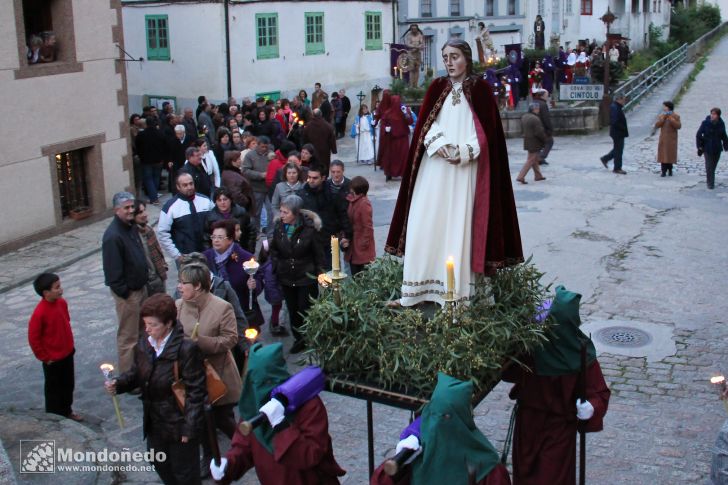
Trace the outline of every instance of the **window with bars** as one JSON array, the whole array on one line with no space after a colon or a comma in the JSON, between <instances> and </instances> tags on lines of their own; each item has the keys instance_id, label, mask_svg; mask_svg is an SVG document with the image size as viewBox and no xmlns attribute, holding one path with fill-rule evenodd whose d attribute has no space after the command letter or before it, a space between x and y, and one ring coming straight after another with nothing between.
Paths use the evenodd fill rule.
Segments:
<instances>
[{"instance_id":1,"label":"window with bars","mask_svg":"<svg viewBox=\"0 0 728 485\"><path fill-rule=\"evenodd\" d=\"M170 60L169 34L168 27L168 15L145 15L147 46L147 60Z\"/></svg>"},{"instance_id":2,"label":"window with bars","mask_svg":"<svg viewBox=\"0 0 728 485\"><path fill-rule=\"evenodd\" d=\"M57 179L62 217L69 217L70 213L75 210L89 209L88 183L87 182L85 162L84 149L55 154L56 161Z\"/></svg>"},{"instance_id":3,"label":"window with bars","mask_svg":"<svg viewBox=\"0 0 728 485\"><path fill-rule=\"evenodd\" d=\"M508 15L512 16L517 14L516 13L516 0L508 0L507 5L508 11Z\"/></svg>"},{"instance_id":4,"label":"window with bars","mask_svg":"<svg viewBox=\"0 0 728 485\"><path fill-rule=\"evenodd\" d=\"M430 35L424 36L424 48L422 54L422 64L426 72L434 67L432 61L432 48L434 36Z\"/></svg>"},{"instance_id":5,"label":"window with bars","mask_svg":"<svg viewBox=\"0 0 728 485\"><path fill-rule=\"evenodd\" d=\"M432 9L432 0L420 0L420 13L421 17L432 17L433 14Z\"/></svg>"},{"instance_id":6,"label":"window with bars","mask_svg":"<svg viewBox=\"0 0 728 485\"><path fill-rule=\"evenodd\" d=\"M383 46L382 39L382 31L381 12L371 12L369 11L365 13L365 50L381 50Z\"/></svg>"},{"instance_id":7,"label":"window with bars","mask_svg":"<svg viewBox=\"0 0 728 485\"><path fill-rule=\"evenodd\" d=\"M495 0L486 0L485 3L485 16L494 16L495 8Z\"/></svg>"},{"instance_id":8,"label":"window with bars","mask_svg":"<svg viewBox=\"0 0 728 485\"><path fill-rule=\"evenodd\" d=\"M449 0L449 4L450 14L452 16L460 16L461 14L461 9L460 0Z\"/></svg>"},{"instance_id":9,"label":"window with bars","mask_svg":"<svg viewBox=\"0 0 728 485\"><path fill-rule=\"evenodd\" d=\"M565 5L565 15L569 16L573 15L573 0L566 0Z\"/></svg>"},{"instance_id":10,"label":"window with bars","mask_svg":"<svg viewBox=\"0 0 728 485\"><path fill-rule=\"evenodd\" d=\"M593 11L593 0L581 0L581 15L592 15Z\"/></svg>"},{"instance_id":11,"label":"window with bars","mask_svg":"<svg viewBox=\"0 0 728 485\"><path fill-rule=\"evenodd\" d=\"M321 54L325 52L324 37L324 12L307 12L305 15L305 51L306 55L310 55Z\"/></svg>"},{"instance_id":12,"label":"window with bars","mask_svg":"<svg viewBox=\"0 0 728 485\"><path fill-rule=\"evenodd\" d=\"M537 13L543 17L545 14L545 0L538 0L537 5Z\"/></svg>"},{"instance_id":13,"label":"window with bars","mask_svg":"<svg viewBox=\"0 0 728 485\"><path fill-rule=\"evenodd\" d=\"M257 41L256 42L256 55L257 59L264 59L279 58L278 13L262 13L255 16Z\"/></svg>"}]
</instances>

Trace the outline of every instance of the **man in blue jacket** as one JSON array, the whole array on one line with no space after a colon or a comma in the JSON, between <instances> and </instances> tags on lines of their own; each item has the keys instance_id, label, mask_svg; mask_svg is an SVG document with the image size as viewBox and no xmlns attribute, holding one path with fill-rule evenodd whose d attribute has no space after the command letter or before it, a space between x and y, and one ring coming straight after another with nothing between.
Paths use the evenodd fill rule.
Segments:
<instances>
[{"instance_id":1,"label":"man in blue jacket","mask_svg":"<svg viewBox=\"0 0 728 485\"><path fill-rule=\"evenodd\" d=\"M715 177L715 172L720 156L721 150L728 151L728 137L724 122L721 117L721 110L718 108L712 108L709 115L702 123L696 135L696 143L698 156L704 155L707 181L707 189L714 189Z\"/></svg>"},{"instance_id":2,"label":"man in blue jacket","mask_svg":"<svg viewBox=\"0 0 728 485\"><path fill-rule=\"evenodd\" d=\"M608 162L614 159L613 172L617 174L627 174L622 168L622 158L624 147L624 139L629 136L626 118L623 111L623 107L627 99L625 95L618 95L610 106L610 136L613 141L613 149L607 154L600 159L605 168L608 168Z\"/></svg>"},{"instance_id":3,"label":"man in blue jacket","mask_svg":"<svg viewBox=\"0 0 728 485\"><path fill-rule=\"evenodd\" d=\"M150 268L154 270L147 258L140 235L134 222L134 196L128 192L118 192L112 199L115 216L102 237L102 256L105 284L109 286L115 303L118 321L117 342L119 372L123 373L131 368L133 361L133 352L139 336L140 307L147 294L146 289Z\"/></svg>"}]
</instances>

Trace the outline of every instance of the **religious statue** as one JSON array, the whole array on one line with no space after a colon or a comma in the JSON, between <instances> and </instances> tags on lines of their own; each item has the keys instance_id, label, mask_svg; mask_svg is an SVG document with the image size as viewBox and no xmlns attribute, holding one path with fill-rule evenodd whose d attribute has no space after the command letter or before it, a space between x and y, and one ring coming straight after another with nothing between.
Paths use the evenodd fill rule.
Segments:
<instances>
[{"instance_id":1,"label":"religious statue","mask_svg":"<svg viewBox=\"0 0 728 485\"><path fill-rule=\"evenodd\" d=\"M493 275L498 268L514 265L523 261L520 233L512 190L504 132L491 86L473 71L472 51L468 43L459 39L450 39L443 48L442 55L447 75L433 81L425 96L413 137L385 248L388 253L404 257L404 278L399 305L410 306L426 301L444 304L445 280L452 280L457 298L466 300L471 296L476 275ZM444 264L452 256L455 267L451 264Z\"/></svg>"},{"instance_id":2,"label":"religious statue","mask_svg":"<svg viewBox=\"0 0 728 485\"><path fill-rule=\"evenodd\" d=\"M535 45L535 49L542 50L545 48L545 24L541 16L542 15L537 15L534 24Z\"/></svg>"},{"instance_id":3,"label":"religious statue","mask_svg":"<svg viewBox=\"0 0 728 485\"><path fill-rule=\"evenodd\" d=\"M485 64L495 52L494 46L488 29L483 22L478 22L479 32L476 37L476 45L477 43L479 61L481 64Z\"/></svg>"},{"instance_id":4,"label":"religious statue","mask_svg":"<svg viewBox=\"0 0 728 485\"><path fill-rule=\"evenodd\" d=\"M424 36L417 24L412 24L405 34L405 43L408 48L411 61L410 63L411 69L409 72L409 78L410 86L414 87L418 87L419 83L419 74L422 63L422 51L424 50L425 42Z\"/></svg>"}]
</instances>

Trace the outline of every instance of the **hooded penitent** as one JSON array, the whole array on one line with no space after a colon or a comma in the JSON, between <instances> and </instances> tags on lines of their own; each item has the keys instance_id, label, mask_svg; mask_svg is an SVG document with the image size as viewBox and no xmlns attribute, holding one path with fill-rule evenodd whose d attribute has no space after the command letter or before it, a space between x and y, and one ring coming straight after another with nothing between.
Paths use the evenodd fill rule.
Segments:
<instances>
[{"instance_id":1,"label":"hooded penitent","mask_svg":"<svg viewBox=\"0 0 728 485\"><path fill-rule=\"evenodd\" d=\"M250 347L247 370L243 384L243 390L239 402L239 411L242 419L249 419L257 415L261 407L270 400L271 391L290 377L283 354L282 345L277 343L264 346L259 342ZM255 428L254 433L257 439L269 452L273 453L272 441L274 434L273 430L268 424Z\"/></svg>"},{"instance_id":2,"label":"hooded penitent","mask_svg":"<svg viewBox=\"0 0 728 485\"><path fill-rule=\"evenodd\" d=\"M461 381L442 373L438 373L438 381L429 403L425 406L421 416L420 439L423 450L422 455L413 462L412 483L420 485L466 485L468 481L468 465L477 469L477 481L481 480L497 465L499 457L493 446L474 423L471 404L473 386L471 381Z\"/></svg>"},{"instance_id":3,"label":"hooded penitent","mask_svg":"<svg viewBox=\"0 0 728 485\"><path fill-rule=\"evenodd\" d=\"M562 286L558 286L549 311L551 319L547 342L534 355L537 374L541 376L557 376L578 373L581 369L581 348L582 342L586 342L587 358L587 366L596 359L596 352L593 342L578 328L581 324L579 310L581 295L567 290Z\"/></svg>"}]
</instances>

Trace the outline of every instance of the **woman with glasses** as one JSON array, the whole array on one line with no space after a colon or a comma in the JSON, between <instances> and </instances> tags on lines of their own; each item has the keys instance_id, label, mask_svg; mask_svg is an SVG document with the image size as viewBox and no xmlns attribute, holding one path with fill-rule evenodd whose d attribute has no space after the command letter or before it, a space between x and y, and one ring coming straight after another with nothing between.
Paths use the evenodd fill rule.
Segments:
<instances>
[{"instance_id":1,"label":"woman with glasses","mask_svg":"<svg viewBox=\"0 0 728 485\"><path fill-rule=\"evenodd\" d=\"M220 220L211 225L211 241L212 247L202 253L206 256L209 269L217 276L230 283L237 295L250 327L259 328L264 322L263 316L257 301L257 296L263 289L262 272L256 273L255 277L248 276L243 267L243 263L253 258L253 254L240 247L234 240L235 232L235 226L233 221L226 221ZM251 306L250 293L251 288L253 292L253 298Z\"/></svg>"},{"instance_id":2,"label":"woman with glasses","mask_svg":"<svg viewBox=\"0 0 728 485\"><path fill-rule=\"evenodd\" d=\"M236 424L233 410L238 401L242 387L241 377L231 351L238 344L238 332L236 320L232 305L211 293L211 280L209 268L196 264L189 264L180 269L178 287L181 298L177 301L178 319L184 329L184 335L196 341L204 359L208 361L223 381L227 390L226 394L213 404L214 420L217 428L230 438L233 436ZM211 452L208 441L202 439L204 457L200 467L200 472L203 477L209 475L209 463L211 459Z\"/></svg>"}]
</instances>

